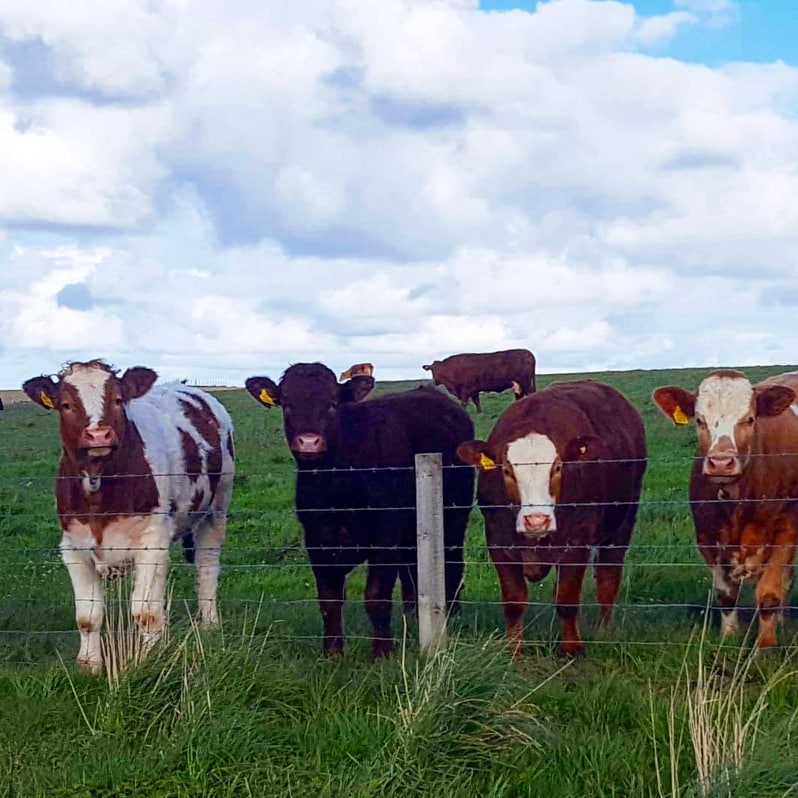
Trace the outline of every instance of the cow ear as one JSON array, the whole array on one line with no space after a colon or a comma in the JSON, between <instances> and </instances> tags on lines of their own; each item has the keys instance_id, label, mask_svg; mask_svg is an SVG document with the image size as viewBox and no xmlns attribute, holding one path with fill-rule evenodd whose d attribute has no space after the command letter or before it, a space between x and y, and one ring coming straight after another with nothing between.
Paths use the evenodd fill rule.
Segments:
<instances>
[{"instance_id":1,"label":"cow ear","mask_svg":"<svg viewBox=\"0 0 798 798\"><path fill-rule=\"evenodd\" d=\"M52 410L56 409L57 395L57 384L50 376L38 376L23 382L22 389L32 401L46 409Z\"/></svg>"},{"instance_id":2,"label":"cow ear","mask_svg":"<svg viewBox=\"0 0 798 798\"><path fill-rule=\"evenodd\" d=\"M360 375L352 378L346 382L340 385L339 394L339 400L343 403L352 403L362 401L373 389L375 385L375 379L370 376Z\"/></svg>"},{"instance_id":3,"label":"cow ear","mask_svg":"<svg viewBox=\"0 0 798 798\"><path fill-rule=\"evenodd\" d=\"M460 444L455 452L463 463L476 466L482 471L489 471L497 468L496 456L492 448L487 442L480 440L472 440Z\"/></svg>"},{"instance_id":4,"label":"cow ear","mask_svg":"<svg viewBox=\"0 0 798 798\"><path fill-rule=\"evenodd\" d=\"M139 398L147 393L155 382L157 378L157 373L151 369L144 367L133 367L126 370L120 379L123 397L127 401L134 399Z\"/></svg>"},{"instance_id":5,"label":"cow ear","mask_svg":"<svg viewBox=\"0 0 798 798\"><path fill-rule=\"evenodd\" d=\"M765 388L759 389L755 389L756 405L756 412L758 416L775 416L780 414L796 401L796 394L791 388L781 385L772 385Z\"/></svg>"},{"instance_id":6,"label":"cow ear","mask_svg":"<svg viewBox=\"0 0 798 798\"><path fill-rule=\"evenodd\" d=\"M279 388L272 380L267 377L259 376L253 376L246 379L245 384L247 391L259 402L267 408L280 404L280 392Z\"/></svg>"},{"instance_id":7,"label":"cow ear","mask_svg":"<svg viewBox=\"0 0 798 798\"><path fill-rule=\"evenodd\" d=\"M653 393L653 399L662 412L677 425L685 425L689 423L689 419L695 415L695 404L697 395L689 392L679 386L667 386L658 388Z\"/></svg>"},{"instance_id":8,"label":"cow ear","mask_svg":"<svg viewBox=\"0 0 798 798\"><path fill-rule=\"evenodd\" d=\"M422 369L426 371L431 371L432 366L429 364L424 364L423 366L422 364Z\"/></svg>"}]
</instances>

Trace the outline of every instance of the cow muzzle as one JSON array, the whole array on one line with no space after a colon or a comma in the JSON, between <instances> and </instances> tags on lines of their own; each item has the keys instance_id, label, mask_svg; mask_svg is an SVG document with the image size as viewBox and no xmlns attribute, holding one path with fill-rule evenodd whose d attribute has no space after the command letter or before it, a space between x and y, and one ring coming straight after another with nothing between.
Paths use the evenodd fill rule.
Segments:
<instances>
[{"instance_id":1,"label":"cow muzzle","mask_svg":"<svg viewBox=\"0 0 798 798\"><path fill-rule=\"evenodd\" d=\"M316 433L303 433L295 436L291 443L291 450L295 453L302 455L316 455L321 454L327 451L326 441L323 435Z\"/></svg>"},{"instance_id":2,"label":"cow muzzle","mask_svg":"<svg viewBox=\"0 0 798 798\"><path fill-rule=\"evenodd\" d=\"M118 445L118 439L116 434L112 427L106 426L101 427L86 428L81 435L80 448L91 458L105 457L111 454Z\"/></svg>"},{"instance_id":3,"label":"cow muzzle","mask_svg":"<svg viewBox=\"0 0 798 798\"><path fill-rule=\"evenodd\" d=\"M522 507L517 517L516 527L516 531L530 539L537 540L545 538L555 527L554 516L547 512L543 512Z\"/></svg>"},{"instance_id":4,"label":"cow muzzle","mask_svg":"<svg viewBox=\"0 0 798 798\"><path fill-rule=\"evenodd\" d=\"M719 452L714 454L708 454L704 459L702 471L704 475L715 481L720 482L730 481L739 477L742 473L742 469L739 457L736 452Z\"/></svg>"}]
</instances>

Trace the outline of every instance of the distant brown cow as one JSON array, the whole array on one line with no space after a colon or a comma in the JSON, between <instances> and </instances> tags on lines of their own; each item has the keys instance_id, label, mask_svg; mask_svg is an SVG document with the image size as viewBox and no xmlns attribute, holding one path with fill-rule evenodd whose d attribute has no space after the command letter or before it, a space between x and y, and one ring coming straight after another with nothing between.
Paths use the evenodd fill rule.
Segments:
<instances>
[{"instance_id":1,"label":"distant brown cow","mask_svg":"<svg viewBox=\"0 0 798 798\"><path fill-rule=\"evenodd\" d=\"M352 365L349 369L341 373L339 380L340 382L344 382L356 376L372 376L374 371L374 367L372 363L365 362Z\"/></svg>"},{"instance_id":2,"label":"distant brown cow","mask_svg":"<svg viewBox=\"0 0 798 798\"><path fill-rule=\"evenodd\" d=\"M798 410L795 403L798 392L798 373L780 374L754 386L739 371L725 370L712 372L702 381L696 394L675 386L656 388L653 397L660 410L677 424L687 424L694 417L699 438L688 491L699 550L713 573L713 582L722 613L721 621L724 637L738 629L736 605L742 579L756 582L755 597L759 612L759 631L757 643L760 648L776 645L776 623L790 591L798 532Z\"/></svg>"},{"instance_id":3,"label":"distant brown cow","mask_svg":"<svg viewBox=\"0 0 798 798\"><path fill-rule=\"evenodd\" d=\"M491 353L467 353L454 355L422 366L424 370L431 371L434 385L442 385L459 400L464 409L471 398L478 412L482 412L479 397L480 391L499 392L512 388L517 400L535 392L535 357L530 351L523 349L513 349Z\"/></svg>"},{"instance_id":4,"label":"distant brown cow","mask_svg":"<svg viewBox=\"0 0 798 798\"><path fill-rule=\"evenodd\" d=\"M610 621L622 576L624 560L635 522L646 461L645 433L640 415L624 396L611 387L595 381L557 383L510 406L498 420L487 441L470 441L457 447L458 457L479 467L478 500L484 517L488 548L500 579L507 634L516 653L522 645L523 619L527 604L527 580L540 581L554 564L558 568L554 600L563 627L559 653L575 656L584 652L577 621L584 575L594 548L597 594L603 623Z\"/></svg>"}]
</instances>

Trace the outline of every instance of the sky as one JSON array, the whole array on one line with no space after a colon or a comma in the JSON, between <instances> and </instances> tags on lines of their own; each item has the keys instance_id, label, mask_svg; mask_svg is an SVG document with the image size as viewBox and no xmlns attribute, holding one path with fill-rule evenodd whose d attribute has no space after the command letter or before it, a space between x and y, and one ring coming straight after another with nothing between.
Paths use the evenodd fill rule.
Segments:
<instances>
[{"instance_id":1,"label":"sky","mask_svg":"<svg viewBox=\"0 0 798 798\"><path fill-rule=\"evenodd\" d=\"M65 361L102 356L118 366L149 365L163 377L240 384L252 373L277 377L292 362L321 360L337 371L363 360L375 363L377 379L422 378L421 365L451 353L525 347L536 353L540 372L796 363L798 357L798 21L785 0L514 0L84 0L80 3L0 1L0 387L14 387L32 375L55 372Z\"/></svg>"}]
</instances>

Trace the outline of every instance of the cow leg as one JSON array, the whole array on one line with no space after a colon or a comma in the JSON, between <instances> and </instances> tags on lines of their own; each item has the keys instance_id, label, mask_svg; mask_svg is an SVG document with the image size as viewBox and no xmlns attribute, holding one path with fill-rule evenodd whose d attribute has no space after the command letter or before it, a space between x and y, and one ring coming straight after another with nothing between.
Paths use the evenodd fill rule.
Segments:
<instances>
[{"instance_id":1,"label":"cow leg","mask_svg":"<svg viewBox=\"0 0 798 798\"><path fill-rule=\"evenodd\" d=\"M195 562L200 624L204 626L216 626L218 622L217 597L218 581L220 570L220 556L226 533L227 517L225 511L212 511L202 519L195 531Z\"/></svg>"},{"instance_id":2,"label":"cow leg","mask_svg":"<svg viewBox=\"0 0 798 798\"><path fill-rule=\"evenodd\" d=\"M403 605L403 613L407 616L415 616L417 608L417 596L415 576L414 577L415 566L411 564L405 564L399 567L399 577L401 586Z\"/></svg>"},{"instance_id":3,"label":"cow leg","mask_svg":"<svg viewBox=\"0 0 798 798\"><path fill-rule=\"evenodd\" d=\"M739 624L736 606L740 588L740 581L731 577L731 566L727 563L716 562L712 567L713 583L718 603L721 610L721 633L724 638L736 633L739 628Z\"/></svg>"},{"instance_id":4,"label":"cow leg","mask_svg":"<svg viewBox=\"0 0 798 798\"><path fill-rule=\"evenodd\" d=\"M795 554L795 530L790 523L776 537L767 562L756 587L755 596L759 613L759 632L757 642L759 649L777 645L776 628L792 582L793 561Z\"/></svg>"},{"instance_id":5,"label":"cow leg","mask_svg":"<svg viewBox=\"0 0 798 798\"><path fill-rule=\"evenodd\" d=\"M559 654L567 656L576 656L584 654L584 646L581 640L578 625L578 617L584 574L589 561L590 550L587 546L570 553L570 561L559 563L554 598L557 612L562 624L562 636L559 648Z\"/></svg>"},{"instance_id":6,"label":"cow leg","mask_svg":"<svg viewBox=\"0 0 798 798\"><path fill-rule=\"evenodd\" d=\"M498 575L501 589L506 632L511 653L514 657L520 655L523 650L523 621L527 606L528 598L528 589L522 565L518 562L501 562L493 561Z\"/></svg>"},{"instance_id":7,"label":"cow leg","mask_svg":"<svg viewBox=\"0 0 798 798\"><path fill-rule=\"evenodd\" d=\"M482 413L482 410L480 402L480 392L476 392L471 395L471 399L475 406L478 413Z\"/></svg>"},{"instance_id":8,"label":"cow leg","mask_svg":"<svg viewBox=\"0 0 798 798\"><path fill-rule=\"evenodd\" d=\"M77 661L80 668L94 674L99 673L102 669L102 656L100 639L104 613L104 588L93 562L88 556L88 552L75 550L64 535L60 545L62 558L71 579L74 594L76 621L80 636L80 645Z\"/></svg>"},{"instance_id":9,"label":"cow leg","mask_svg":"<svg viewBox=\"0 0 798 798\"><path fill-rule=\"evenodd\" d=\"M161 635L166 624L165 600L167 579L170 561L169 546L171 539L170 530L158 526L144 533L139 546L134 553L133 589L131 596L131 613L140 631L145 649L151 647Z\"/></svg>"},{"instance_id":10,"label":"cow leg","mask_svg":"<svg viewBox=\"0 0 798 798\"><path fill-rule=\"evenodd\" d=\"M338 657L343 653L344 641L342 622L342 611L345 598L345 590L346 570L326 563L312 564L317 590L318 601L323 623L323 654L328 657Z\"/></svg>"},{"instance_id":11,"label":"cow leg","mask_svg":"<svg viewBox=\"0 0 798 798\"><path fill-rule=\"evenodd\" d=\"M634 527L637 514L637 506L631 505L618 507L608 507L605 512L604 532L601 545L597 547L594 575L596 580L597 596L600 607L600 615L599 624L610 625L622 579L624 562Z\"/></svg>"},{"instance_id":12,"label":"cow leg","mask_svg":"<svg viewBox=\"0 0 798 798\"><path fill-rule=\"evenodd\" d=\"M372 651L374 659L379 659L392 653L394 644L391 626L392 604L392 594L398 571L397 564L379 562L381 558L378 552L375 557L379 563L369 562L366 588L364 597L366 611L371 621L372 627Z\"/></svg>"}]
</instances>

